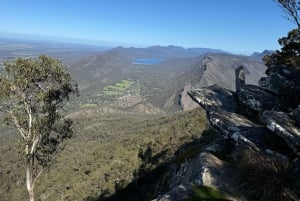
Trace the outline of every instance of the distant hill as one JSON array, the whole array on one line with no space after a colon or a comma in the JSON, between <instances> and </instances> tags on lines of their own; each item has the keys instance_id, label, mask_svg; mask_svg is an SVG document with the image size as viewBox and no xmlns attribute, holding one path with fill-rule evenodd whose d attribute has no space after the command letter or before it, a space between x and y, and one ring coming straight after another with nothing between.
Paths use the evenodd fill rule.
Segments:
<instances>
[{"instance_id":1,"label":"distant hill","mask_svg":"<svg viewBox=\"0 0 300 201\"><path fill-rule=\"evenodd\" d=\"M228 89L235 90L235 70L238 66L242 66L245 68L246 80L247 84L257 84L260 77L264 76L266 67L261 62L253 60L251 57L225 54L207 54L201 61L199 68L204 68L203 73L200 80L198 84L201 86L209 86L213 84L217 84L224 87Z\"/></svg>"},{"instance_id":2,"label":"distant hill","mask_svg":"<svg viewBox=\"0 0 300 201\"><path fill-rule=\"evenodd\" d=\"M130 60L139 59L147 59L151 58L156 59L166 59L164 60L175 58L196 57L200 55L203 55L210 52L211 53L224 53L224 50L205 48L190 48L186 49L182 47L176 46L151 46L153 47L141 48L132 48L134 47L128 48L119 47L111 50L112 51L116 52Z\"/></svg>"},{"instance_id":3,"label":"distant hill","mask_svg":"<svg viewBox=\"0 0 300 201\"><path fill-rule=\"evenodd\" d=\"M80 97L82 103L94 103L98 104L106 101L111 105L112 101L116 101L120 106L119 99L123 96L134 96L146 103L150 103L151 105L162 109L183 107L187 109L186 104L190 104L186 95L186 91L192 87L206 86L216 84L234 90L235 88L234 69L242 64L245 67L247 76L247 83L256 84L260 77L264 75L265 67L262 63L250 57L233 55L224 53L210 53L196 57L182 57L167 59L157 64L151 65L141 65L133 64L128 55L133 58L133 53L131 50L143 52L144 50L129 49L127 56L121 52L126 52L127 48L117 48L98 55L87 58L73 65L69 69L75 79L79 81L82 96ZM124 85L121 83L130 83L130 86L124 86L123 89L118 86ZM153 51L154 56L159 54ZM165 48L157 48L161 50ZM153 47L148 49L153 50Z\"/></svg>"},{"instance_id":4,"label":"distant hill","mask_svg":"<svg viewBox=\"0 0 300 201\"><path fill-rule=\"evenodd\" d=\"M186 110L191 109L195 107L194 101L191 100L187 94L187 91L193 89L191 88L208 86L216 84L225 88L235 91L235 68L242 65L245 69L246 79L246 84L252 84L257 85L260 77L265 76L265 67L262 62L254 60L251 57L234 55L230 54L222 54L210 53L198 59L198 61L192 67L188 73L190 74L190 79L185 85L180 96L180 103L182 107Z\"/></svg>"},{"instance_id":5,"label":"distant hill","mask_svg":"<svg viewBox=\"0 0 300 201\"><path fill-rule=\"evenodd\" d=\"M234 85L233 72L234 68L240 65L244 65L252 75L247 77L253 84L260 77L265 68L259 61L262 56L269 52L255 53L250 57L227 54L222 50L206 48L186 48L175 46L154 46L146 48L126 48L120 47L111 49L104 51L98 47L50 42L43 42L15 39L10 39L0 38L1 45L0 50L0 62L7 58L20 56L27 57L33 57L43 53L62 60L67 66L73 77L79 84L81 97L73 103L74 109L79 107L102 106L109 107L112 111L117 108L110 108L117 105L119 109L123 110L125 105L129 105L127 100L132 100L136 104L131 106L132 111L158 111L152 108L162 108L160 109L185 107L188 101L183 100L185 96L183 91L195 86L205 86L213 84L218 84L226 87L232 89ZM150 65L134 64L135 59L158 59L160 62Z\"/></svg>"},{"instance_id":6,"label":"distant hill","mask_svg":"<svg viewBox=\"0 0 300 201\"><path fill-rule=\"evenodd\" d=\"M276 51L270 50L265 50L261 52L254 52L250 57L256 60L261 61L262 61L262 59L265 55L269 55L275 52Z\"/></svg>"},{"instance_id":7,"label":"distant hill","mask_svg":"<svg viewBox=\"0 0 300 201\"><path fill-rule=\"evenodd\" d=\"M176 98L185 82L190 79L186 74L193 65L199 58L194 57L188 58L181 58L165 60L158 64L146 66L134 64L127 58L115 51L107 51L107 52L84 59L70 66L69 70L74 78L77 82L78 80L81 94L80 98L82 103L92 103L107 102L109 105L113 99L117 102L117 99L124 95L130 95L135 96L160 108L173 107ZM116 86L121 86L120 82L127 82L128 80L132 83L128 89L124 90L116 88ZM108 88L112 89L110 92L106 93Z\"/></svg>"},{"instance_id":8,"label":"distant hill","mask_svg":"<svg viewBox=\"0 0 300 201\"><path fill-rule=\"evenodd\" d=\"M67 117L72 119L74 133L72 138L65 141L60 148L59 152L54 156L55 164L50 171L45 171L38 180L39 185L35 188L38 195L48 200L56 200L58 193L65 193L64 198L70 200L98 200L99 194L106 196L113 194L119 187L132 186L136 190L136 184L142 185L143 192L150 192L148 180L152 183L161 177L160 185L165 183L167 177L161 175L161 171L165 168L168 161L177 161L182 163L190 153L205 148L207 143L211 146L213 141L220 139L211 131L203 132L207 125L203 110L194 110L190 112L177 112L182 107L185 111L197 106L187 95L187 91L193 87L217 84L234 90L234 69L240 65L245 66L247 83L256 83L265 70L264 64L250 57L219 53L209 53L198 56L180 56L181 47L172 54L152 52L153 58L162 54L163 61L153 65L133 64L132 60L141 56L131 53L126 54L126 48L118 48L119 51L111 50L95 55L84 58L68 66L68 70L79 84L80 92L79 98L74 97L66 107ZM20 187L24 178L18 174L24 169L21 165L23 160L18 154L19 148L14 137L8 138L9 131L2 129L1 123L0 148L0 161L0 174L3 181L0 185L2 200L21 200L27 195L25 189ZM153 189L157 189L157 181L153 184ZM129 195L133 195L135 191L130 191ZM151 168L154 172L147 173ZM120 185L115 181L120 180ZM205 140L199 141L200 137Z\"/></svg>"}]
</instances>

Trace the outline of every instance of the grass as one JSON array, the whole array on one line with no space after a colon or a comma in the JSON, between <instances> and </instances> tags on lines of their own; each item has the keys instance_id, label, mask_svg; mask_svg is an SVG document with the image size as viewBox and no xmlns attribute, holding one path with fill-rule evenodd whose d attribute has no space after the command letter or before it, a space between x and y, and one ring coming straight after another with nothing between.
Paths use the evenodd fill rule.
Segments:
<instances>
[{"instance_id":1,"label":"grass","mask_svg":"<svg viewBox=\"0 0 300 201\"><path fill-rule=\"evenodd\" d=\"M110 96L117 96L122 95L122 92L120 91L118 91L105 89L101 92L101 95Z\"/></svg>"},{"instance_id":2,"label":"grass","mask_svg":"<svg viewBox=\"0 0 300 201\"><path fill-rule=\"evenodd\" d=\"M128 80L124 79L126 80L122 80L112 85L108 85L104 87L100 94L102 94L108 96L116 96L124 94L135 82L134 81L129 79Z\"/></svg>"},{"instance_id":3,"label":"grass","mask_svg":"<svg viewBox=\"0 0 300 201\"><path fill-rule=\"evenodd\" d=\"M249 150L240 150L237 156L240 158L234 164L234 168L240 177L239 182L241 187L240 191L250 200L279 201L286 201L290 200L284 196L285 190L290 189L291 181L291 170L289 164L284 164L280 161L264 154Z\"/></svg>"},{"instance_id":4,"label":"grass","mask_svg":"<svg viewBox=\"0 0 300 201\"><path fill-rule=\"evenodd\" d=\"M225 194L218 190L208 186L205 186L193 185L192 189L193 193L192 197L189 198L184 201L228 201L226 198Z\"/></svg>"}]
</instances>

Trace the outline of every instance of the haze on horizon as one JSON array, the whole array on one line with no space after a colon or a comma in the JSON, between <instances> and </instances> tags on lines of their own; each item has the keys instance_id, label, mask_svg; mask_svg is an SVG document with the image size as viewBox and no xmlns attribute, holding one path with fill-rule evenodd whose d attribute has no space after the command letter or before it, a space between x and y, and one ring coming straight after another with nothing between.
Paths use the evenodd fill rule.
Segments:
<instances>
[{"instance_id":1,"label":"haze on horizon","mask_svg":"<svg viewBox=\"0 0 300 201\"><path fill-rule=\"evenodd\" d=\"M279 48L277 42L278 38L283 36L295 26L284 18L281 9L271 0L254 0L250 1L230 0L226 1L212 0L208 1L192 0L185 1L175 0L154 0L150 1L144 0L92 0L78 1L66 0L62 1L58 0L29 0L25 1L19 0L1 0L0 24L0 36L23 37L42 40L46 39L65 42L75 42L88 44L133 46L142 47L156 45L175 45L185 47L205 47L225 50L230 52L251 54L253 52L268 49L274 50Z\"/></svg>"}]
</instances>

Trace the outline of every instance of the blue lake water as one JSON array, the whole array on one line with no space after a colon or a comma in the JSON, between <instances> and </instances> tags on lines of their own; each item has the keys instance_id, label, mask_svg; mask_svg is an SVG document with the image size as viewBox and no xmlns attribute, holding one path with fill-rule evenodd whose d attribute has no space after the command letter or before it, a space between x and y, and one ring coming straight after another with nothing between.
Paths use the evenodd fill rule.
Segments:
<instances>
[{"instance_id":1,"label":"blue lake water","mask_svg":"<svg viewBox=\"0 0 300 201\"><path fill-rule=\"evenodd\" d=\"M162 59L136 59L131 63L135 64L148 65L154 65L159 63L163 61Z\"/></svg>"}]
</instances>

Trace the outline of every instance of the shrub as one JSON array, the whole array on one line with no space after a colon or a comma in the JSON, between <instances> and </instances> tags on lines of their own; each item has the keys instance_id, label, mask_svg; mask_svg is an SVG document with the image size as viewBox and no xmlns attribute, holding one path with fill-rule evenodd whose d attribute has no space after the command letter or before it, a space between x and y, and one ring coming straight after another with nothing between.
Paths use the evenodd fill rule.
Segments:
<instances>
[{"instance_id":1,"label":"shrub","mask_svg":"<svg viewBox=\"0 0 300 201\"><path fill-rule=\"evenodd\" d=\"M290 164L284 164L280 161L276 159L269 156L264 155L264 154L248 150L243 150L240 156L240 160L237 160L234 165L240 177L239 181L241 184L242 191L252 200L277 201L285 201L289 199L284 196L284 191L290 187L291 179L290 168Z\"/></svg>"}]
</instances>

